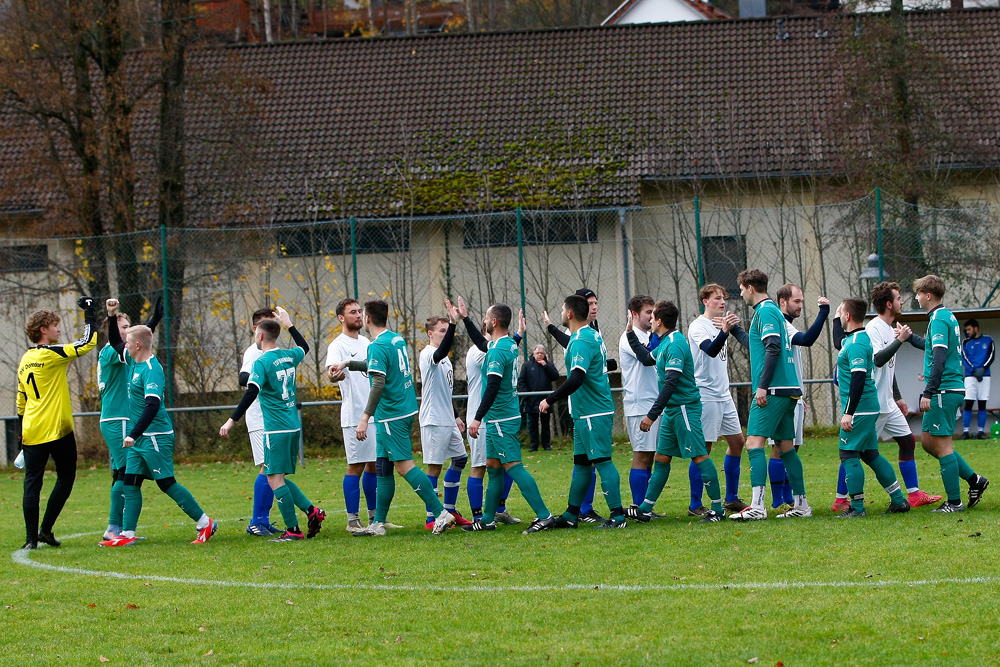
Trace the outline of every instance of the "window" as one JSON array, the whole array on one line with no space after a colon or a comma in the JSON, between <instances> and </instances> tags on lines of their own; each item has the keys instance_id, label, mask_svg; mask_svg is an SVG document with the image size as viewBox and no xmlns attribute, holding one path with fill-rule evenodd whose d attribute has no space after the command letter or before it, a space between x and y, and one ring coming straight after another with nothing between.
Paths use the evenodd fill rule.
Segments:
<instances>
[{"instance_id":1,"label":"window","mask_svg":"<svg viewBox=\"0 0 1000 667\"><path fill-rule=\"evenodd\" d=\"M525 245L547 245L593 243L598 242L598 226L600 222L610 222L617 225L618 217L617 211L599 211L577 212L568 211L555 213L535 212L526 212L522 214L522 232ZM464 227L464 248L487 247L517 246L518 241L516 213L505 214L466 220Z\"/></svg>"},{"instance_id":2,"label":"window","mask_svg":"<svg viewBox=\"0 0 1000 667\"><path fill-rule=\"evenodd\" d=\"M5 273L12 272L43 271L48 268L48 249L45 244L39 245L5 246L0 246L0 271Z\"/></svg>"},{"instance_id":3,"label":"window","mask_svg":"<svg viewBox=\"0 0 1000 667\"><path fill-rule=\"evenodd\" d=\"M738 274L747 267L745 236L710 236L702 238L702 248L705 278L707 283L717 283L723 286L731 297L739 295Z\"/></svg>"},{"instance_id":4,"label":"window","mask_svg":"<svg viewBox=\"0 0 1000 667\"><path fill-rule=\"evenodd\" d=\"M339 223L333 226L318 225L313 227L278 230L277 239L283 256L342 255L351 254L351 232L349 223ZM403 252L410 250L410 229L408 223L379 223L365 222L356 224L356 250L360 254Z\"/></svg>"}]
</instances>

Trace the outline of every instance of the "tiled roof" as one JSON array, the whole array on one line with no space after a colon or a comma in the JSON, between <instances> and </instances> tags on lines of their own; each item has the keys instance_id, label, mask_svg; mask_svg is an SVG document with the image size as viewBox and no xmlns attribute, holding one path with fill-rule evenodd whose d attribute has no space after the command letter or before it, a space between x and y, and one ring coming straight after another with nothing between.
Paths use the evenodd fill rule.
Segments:
<instances>
[{"instance_id":1,"label":"tiled roof","mask_svg":"<svg viewBox=\"0 0 1000 667\"><path fill-rule=\"evenodd\" d=\"M518 202L559 205L628 205L638 203L642 178L684 179L778 173L834 172L840 168L841 141L865 141L863 131L839 138L830 131L841 97L839 20L853 34L856 18L827 19L828 38L818 38L816 18L784 18L787 39L778 39L774 18L511 33L257 45L191 51L188 70L194 76L240 71L254 81L254 111L236 113L234 122L223 122L227 91L190 89L187 112L189 221L192 225L321 219L341 216L470 211ZM937 107L942 126L952 128L967 143L938 156L941 169L982 163L984 153L996 162L1000 128L1000 10L907 14L909 33L948 62L959 93ZM146 226L155 222L154 155L157 101L147 98L137 109L133 133L139 173L138 210ZM10 161L30 154L30 132L0 133L0 184ZM21 199L45 202L45 193L22 194Z\"/></svg>"}]
</instances>

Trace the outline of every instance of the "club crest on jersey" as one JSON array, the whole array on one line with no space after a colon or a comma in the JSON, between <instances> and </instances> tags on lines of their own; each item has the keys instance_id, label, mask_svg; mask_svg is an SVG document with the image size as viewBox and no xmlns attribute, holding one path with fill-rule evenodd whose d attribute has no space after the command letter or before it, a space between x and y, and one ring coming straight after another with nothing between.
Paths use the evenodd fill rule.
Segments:
<instances>
[{"instance_id":1,"label":"club crest on jersey","mask_svg":"<svg viewBox=\"0 0 1000 667\"><path fill-rule=\"evenodd\" d=\"M668 364L671 365L680 365L683 363L683 359L679 357L673 357L669 359Z\"/></svg>"},{"instance_id":2,"label":"club crest on jersey","mask_svg":"<svg viewBox=\"0 0 1000 667\"><path fill-rule=\"evenodd\" d=\"M863 358L856 358L851 360L852 367L853 366L864 366L865 364L865 359Z\"/></svg>"},{"instance_id":3,"label":"club crest on jersey","mask_svg":"<svg viewBox=\"0 0 1000 667\"><path fill-rule=\"evenodd\" d=\"M775 332L775 328L773 324L771 323L764 323L762 326L762 333L771 333Z\"/></svg>"}]
</instances>

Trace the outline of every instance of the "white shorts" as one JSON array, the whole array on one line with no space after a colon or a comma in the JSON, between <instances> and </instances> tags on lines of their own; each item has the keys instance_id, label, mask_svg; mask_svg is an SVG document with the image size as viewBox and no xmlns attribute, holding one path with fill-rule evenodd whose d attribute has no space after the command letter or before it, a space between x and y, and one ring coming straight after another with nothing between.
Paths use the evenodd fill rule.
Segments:
<instances>
[{"instance_id":1,"label":"white shorts","mask_svg":"<svg viewBox=\"0 0 1000 667\"><path fill-rule=\"evenodd\" d=\"M885 440L892 438L912 435L911 429L905 417L897 406L893 404L894 410L887 413L880 413L877 419L876 426L876 430L880 439Z\"/></svg>"},{"instance_id":2,"label":"white shorts","mask_svg":"<svg viewBox=\"0 0 1000 667\"><path fill-rule=\"evenodd\" d=\"M468 441L470 450L470 465L473 467L485 467L487 463L486 448L486 433L487 423L483 422L480 427L479 438L468 437Z\"/></svg>"},{"instance_id":3,"label":"white shorts","mask_svg":"<svg viewBox=\"0 0 1000 667\"><path fill-rule=\"evenodd\" d=\"M460 457L467 455L464 442L456 423L449 426L441 426L433 425L420 427L423 464L428 465L443 465L445 460Z\"/></svg>"},{"instance_id":4,"label":"white shorts","mask_svg":"<svg viewBox=\"0 0 1000 667\"><path fill-rule=\"evenodd\" d=\"M645 415L626 416L626 426L632 448L634 452L655 452L661 419L659 418L655 421L648 432L642 432L639 426Z\"/></svg>"},{"instance_id":5,"label":"white shorts","mask_svg":"<svg viewBox=\"0 0 1000 667\"><path fill-rule=\"evenodd\" d=\"M356 427L342 427L343 437L346 456L348 465L355 464L373 462L376 460L376 431L374 421L370 421L366 434L366 439L363 441L358 441L356 433Z\"/></svg>"},{"instance_id":6,"label":"white shorts","mask_svg":"<svg viewBox=\"0 0 1000 667\"><path fill-rule=\"evenodd\" d=\"M249 431L249 435L254 463L255 466L260 467L264 462L264 429L259 430Z\"/></svg>"},{"instance_id":7,"label":"white shorts","mask_svg":"<svg viewBox=\"0 0 1000 667\"><path fill-rule=\"evenodd\" d=\"M726 401L702 401L702 425L705 442L712 443L718 441L721 436L726 436L742 434L742 429L735 403L731 397Z\"/></svg>"},{"instance_id":8,"label":"white shorts","mask_svg":"<svg viewBox=\"0 0 1000 667\"><path fill-rule=\"evenodd\" d=\"M988 401L990 392L990 376L984 376L982 381L977 381L975 377L965 377L965 400L978 401Z\"/></svg>"}]
</instances>

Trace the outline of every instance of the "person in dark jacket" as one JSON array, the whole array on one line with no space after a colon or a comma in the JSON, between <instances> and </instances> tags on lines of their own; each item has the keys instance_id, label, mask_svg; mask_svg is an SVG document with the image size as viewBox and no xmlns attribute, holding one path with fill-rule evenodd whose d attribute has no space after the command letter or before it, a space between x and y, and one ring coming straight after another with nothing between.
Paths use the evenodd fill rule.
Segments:
<instances>
[{"instance_id":1,"label":"person in dark jacket","mask_svg":"<svg viewBox=\"0 0 1000 667\"><path fill-rule=\"evenodd\" d=\"M543 345L536 345L531 358L522 367L519 376L517 388L519 392L550 392L553 386L552 382L560 377L558 371L553 364L547 359L546 350ZM530 451L537 451L540 444L546 450L551 450L550 437L550 414L539 412L539 404L544 395L524 396L523 407L528 423L530 438ZM539 421L541 426L539 431Z\"/></svg>"}]
</instances>

